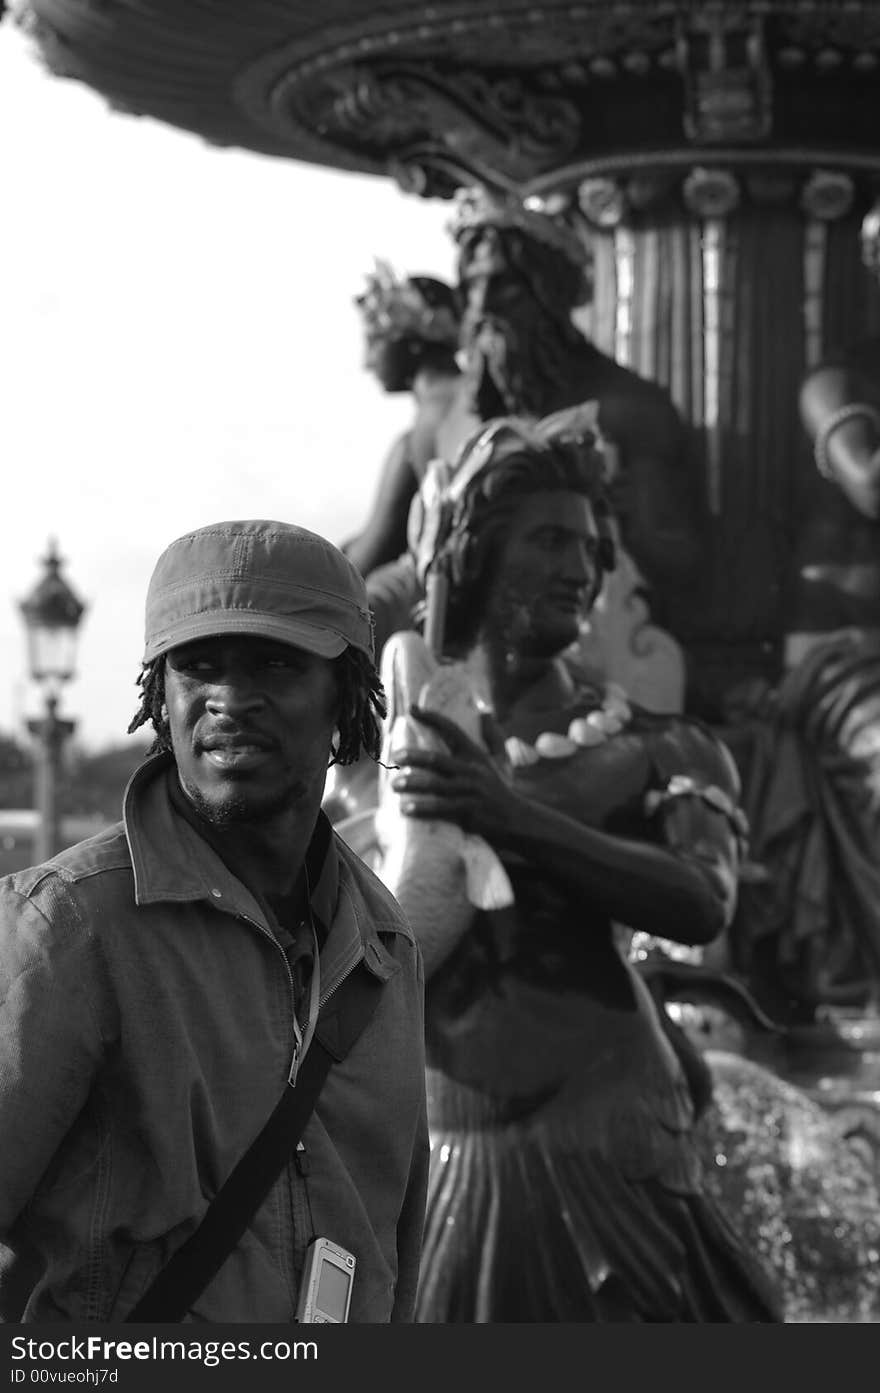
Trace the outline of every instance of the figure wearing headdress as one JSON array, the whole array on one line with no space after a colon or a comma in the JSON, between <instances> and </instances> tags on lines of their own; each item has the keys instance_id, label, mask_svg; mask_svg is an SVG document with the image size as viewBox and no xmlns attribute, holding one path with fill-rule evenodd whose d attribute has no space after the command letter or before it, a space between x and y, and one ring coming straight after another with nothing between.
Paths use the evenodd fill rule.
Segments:
<instances>
[{"instance_id":1,"label":"figure wearing headdress","mask_svg":"<svg viewBox=\"0 0 880 1393\"><path fill-rule=\"evenodd\" d=\"M461 374L456 361L459 323L455 292L445 282L425 275L398 276L388 262L377 260L375 270L368 276L365 290L356 299L365 330L365 364L387 393L411 392L414 413L410 426L394 440L385 458L370 513L361 532L342 546L344 551L364 575L397 557L405 550L408 509L430 459L453 449L444 432L449 430L450 419L465 414Z\"/></svg>"},{"instance_id":2,"label":"figure wearing headdress","mask_svg":"<svg viewBox=\"0 0 880 1393\"><path fill-rule=\"evenodd\" d=\"M598 441L575 409L538 422L496 417L466 441L454 470L434 466L426 479L415 560L420 572L444 576L443 623L429 613L426 634L446 660L420 688L424 645L413 632L400 634L387 646L383 680L390 697L379 837L414 838L415 858L392 854L376 867L406 911L422 950L426 981L426 1045L432 1157L417 1319L428 1322L774 1321L780 1313L774 1286L705 1190L693 1134L693 1100L682 1066L641 978L626 960L615 926L622 924L686 944L708 943L724 929L733 907L744 828L733 761L721 742L688 717L645 713L618 688L586 677L569 653L616 557ZM485 847L498 858L509 882L491 902L453 896L447 859L453 844L433 832L452 823L460 831L462 877ZM475 736L450 716L455 672L475 679L485 728Z\"/></svg>"}]
</instances>

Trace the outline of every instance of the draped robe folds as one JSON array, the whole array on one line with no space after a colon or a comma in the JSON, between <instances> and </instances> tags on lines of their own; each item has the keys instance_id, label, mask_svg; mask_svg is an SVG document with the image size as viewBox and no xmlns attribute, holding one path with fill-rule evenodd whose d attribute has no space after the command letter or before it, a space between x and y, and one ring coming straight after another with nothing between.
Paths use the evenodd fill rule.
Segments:
<instances>
[{"instance_id":1,"label":"draped robe folds","mask_svg":"<svg viewBox=\"0 0 880 1393\"><path fill-rule=\"evenodd\" d=\"M819 639L779 687L776 719L746 779L747 806L752 827L751 858L761 869L761 879L743 886L733 940L738 965L752 975L758 990L769 971L776 990L810 1007L823 1003L866 1005L880 982L880 631L853 628Z\"/></svg>"},{"instance_id":2,"label":"draped robe folds","mask_svg":"<svg viewBox=\"0 0 880 1393\"><path fill-rule=\"evenodd\" d=\"M426 984L426 1038L432 1158L417 1315L421 1322L586 1321L770 1321L779 1319L779 1304L762 1269L703 1187L688 1085L644 983L620 953L608 913L549 882L539 867L505 857L517 899L507 909L477 914L469 930ZM710 784L719 778L716 741L695 723L639 714L621 734L565 759L545 760L514 771L516 781L528 796L593 826L624 836L663 840L663 834L646 810L645 791L665 785L671 769ZM561 728L582 706L562 715ZM683 845L672 854L694 854Z\"/></svg>"}]
</instances>

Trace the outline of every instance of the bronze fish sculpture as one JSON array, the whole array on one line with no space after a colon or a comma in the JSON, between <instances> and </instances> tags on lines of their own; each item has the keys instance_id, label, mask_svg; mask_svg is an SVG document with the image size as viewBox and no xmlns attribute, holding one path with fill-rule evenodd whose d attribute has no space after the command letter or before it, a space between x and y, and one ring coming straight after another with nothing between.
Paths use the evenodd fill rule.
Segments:
<instances>
[{"instance_id":1,"label":"bronze fish sculpture","mask_svg":"<svg viewBox=\"0 0 880 1393\"><path fill-rule=\"evenodd\" d=\"M470 925L477 909L499 909L513 902L513 889L500 859L484 839L444 820L408 817L401 810L402 797L391 786L394 753L406 747L444 749L442 738L409 714L413 704L447 715L477 744L483 744L481 719L483 708L475 675L466 664L437 660L419 634L404 630L390 637L382 652L381 673L388 703L381 761L390 768L380 768L375 830L377 853L373 868L395 896L417 931L427 976L448 956Z\"/></svg>"}]
</instances>

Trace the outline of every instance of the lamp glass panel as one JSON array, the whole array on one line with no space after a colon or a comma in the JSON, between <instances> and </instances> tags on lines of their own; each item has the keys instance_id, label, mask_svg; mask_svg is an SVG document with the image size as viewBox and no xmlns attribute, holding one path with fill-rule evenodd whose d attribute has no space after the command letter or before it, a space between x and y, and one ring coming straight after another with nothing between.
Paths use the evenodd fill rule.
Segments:
<instances>
[{"instance_id":1,"label":"lamp glass panel","mask_svg":"<svg viewBox=\"0 0 880 1393\"><path fill-rule=\"evenodd\" d=\"M59 683L69 679L74 675L76 651L76 630L68 626L49 626L37 623L28 628L28 646L31 675L35 680Z\"/></svg>"}]
</instances>

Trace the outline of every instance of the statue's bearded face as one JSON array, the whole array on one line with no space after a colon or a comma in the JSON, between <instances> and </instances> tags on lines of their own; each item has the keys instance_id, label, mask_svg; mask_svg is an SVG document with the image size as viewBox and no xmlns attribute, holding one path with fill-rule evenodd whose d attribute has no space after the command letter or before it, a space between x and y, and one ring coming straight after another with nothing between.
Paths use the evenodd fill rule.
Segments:
<instances>
[{"instance_id":1,"label":"statue's bearded face","mask_svg":"<svg viewBox=\"0 0 880 1393\"><path fill-rule=\"evenodd\" d=\"M460 284L464 302L461 341L473 387L475 408L483 420L506 414L543 415L559 406L553 395L558 386L558 358L566 345L560 325L555 322L538 295L523 260L528 248L526 242L514 252L497 229L487 228L463 250L460 267Z\"/></svg>"}]
</instances>

